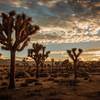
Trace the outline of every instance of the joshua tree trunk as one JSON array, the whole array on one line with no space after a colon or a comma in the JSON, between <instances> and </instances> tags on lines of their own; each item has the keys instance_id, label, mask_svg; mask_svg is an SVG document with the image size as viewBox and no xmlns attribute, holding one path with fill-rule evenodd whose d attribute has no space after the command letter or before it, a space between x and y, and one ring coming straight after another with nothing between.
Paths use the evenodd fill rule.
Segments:
<instances>
[{"instance_id":1,"label":"joshua tree trunk","mask_svg":"<svg viewBox=\"0 0 100 100\"><path fill-rule=\"evenodd\" d=\"M78 72L77 74L78 66L77 64L79 59L78 59L80 55L83 51L83 50L79 48L77 52L77 48L72 48L72 50L67 50L67 52L69 56L73 61L73 65L74 73L74 80L76 80L78 75L77 76Z\"/></svg>"},{"instance_id":2,"label":"joshua tree trunk","mask_svg":"<svg viewBox=\"0 0 100 100\"><path fill-rule=\"evenodd\" d=\"M39 66L37 62L36 67L36 76L37 80L39 77L39 74L38 76L39 72Z\"/></svg>"},{"instance_id":3,"label":"joshua tree trunk","mask_svg":"<svg viewBox=\"0 0 100 100\"><path fill-rule=\"evenodd\" d=\"M74 61L74 80L78 79L77 78L77 63L78 62Z\"/></svg>"},{"instance_id":4,"label":"joshua tree trunk","mask_svg":"<svg viewBox=\"0 0 100 100\"><path fill-rule=\"evenodd\" d=\"M54 66L54 61L52 61L51 70L51 74L52 74Z\"/></svg>"},{"instance_id":5,"label":"joshua tree trunk","mask_svg":"<svg viewBox=\"0 0 100 100\"><path fill-rule=\"evenodd\" d=\"M10 52L11 58L10 70L10 74L9 79L10 77L9 83L9 87L7 88L12 89L16 88L15 87L15 53L17 53L13 50Z\"/></svg>"},{"instance_id":6,"label":"joshua tree trunk","mask_svg":"<svg viewBox=\"0 0 100 100\"><path fill-rule=\"evenodd\" d=\"M41 65L41 72L43 72L44 66L44 62L42 62Z\"/></svg>"}]
</instances>

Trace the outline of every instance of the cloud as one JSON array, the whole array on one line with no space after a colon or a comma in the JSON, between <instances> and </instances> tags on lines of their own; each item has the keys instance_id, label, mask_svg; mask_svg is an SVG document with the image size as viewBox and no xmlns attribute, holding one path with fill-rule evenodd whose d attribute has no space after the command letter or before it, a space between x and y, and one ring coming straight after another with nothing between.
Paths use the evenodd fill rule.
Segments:
<instances>
[{"instance_id":1,"label":"cloud","mask_svg":"<svg viewBox=\"0 0 100 100\"><path fill-rule=\"evenodd\" d=\"M52 25L55 24L56 25L58 23L58 25L63 25L64 26L63 24L65 24L66 25L66 23L64 23L70 16L73 16L73 15L80 15L80 14L84 14L84 16L85 16L85 14L88 14L91 15L89 10L88 10L88 8L86 8L84 9L84 7L82 9L77 9L81 11L77 11L80 12L80 14L79 13L78 14L74 11L75 8L73 8L73 5L68 4L66 0L0 0L1 5L3 3L3 4L10 4L10 6L16 7L16 10L17 8L21 8L19 10L21 10L21 12L27 12L30 11L30 14L28 13L29 15L33 15L33 18L34 18L34 15L36 15L38 21L38 23L42 24L43 23L43 25L48 24L49 25L49 24L52 24ZM7 9L9 9L7 6L4 6L5 8L4 9L7 7ZM53 5L51 7L48 6ZM24 9L24 10L21 10L21 9ZM28 11L27 9L29 9ZM8 3L5 2L8 2ZM26 10L26 11L23 11ZM86 12L86 13L83 13ZM59 21L59 24L58 21ZM83 15L82 15L83 16ZM86 18L86 17L85 17ZM44 21L45 20L45 21ZM53 21L53 22L52 22Z\"/></svg>"},{"instance_id":2,"label":"cloud","mask_svg":"<svg viewBox=\"0 0 100 100\"><path fill-rule=\"evenodd\" d=\"M69 3L65 1L67 0L0 0L0 7L1 11L7 11L12 9L17 11L18 12L23 12L30 16L34 17L33 18L34 23L38 24L41 26L39 27L44 27L44 30L40 30L42 31L37 34L38 35L33 36L32 41L33 42L37 42L37 41L41 43L73 43L83 42L94 41L99 41L100 39L100 20L99 16L95 14L93 17L90 13L90 11L86 10L89 8L84 8L84 6L81 10L80 8L81 14L76 14L76 13L73 9L72 5L68 4ZM86 12L87 13L83 13L82 9L84 9ZM8 4L6 3L7 1L8 3ZM97 3L94 4L97 5ZM72 15L75 14L75 16ZM46 29L48 28L49 30Z\"/></svg>"},{"instance_id":3,"label":"cloud","mask_svg":"<svg viewBox=\"0 0 100 100\"><path fill-rule=\"evenodd\" d=\"M40 5L45 5L51 8L51 7L55 6L56 3L62 1L60 0L39 0L38 3Z\"/></svg>"},{"instance_id":4,"label":"cloud","mask_svg":"<svg viewBox=\"0 0 100 100\"><path fill-rule=\"evenodd\" d=\"M21 7L22 2L19 0L0 0L0 4L7 4L17 7Z\"/></svg>"},{"instance_id":5,"label":"cloud","mask_svg":"<svg viewBox=\"0 0 100 100\"><path fill-rule=\"evenodd\" d=\"M11 3L13 1L11 0L0 0L0 3Z\"/></svg>"},{"instance_id":6,"label":"cloud","mask_svg":"<svg viewBox=\"0 0 100 100\"><path fill-rule=\"evenodd\" d=\"M64 43L72 43L87 42L96 41L100 41L100 37L99 28L100 28L98 25L98 27L94 25L91 26L89 23L83 24L82 23L78 23L79 27L77 26L73 31L73 26L72 29L63 28L59 27L48 27L50 28L46 27L42 27L40 31L41 32L39 32L31 38L32 43L33 42L46 43L46 44L51 43L55 43L59 44ZM82 24L82 27L80 27L81 25ZM96 29L94 28L97 27Z\"/></svg>"},{"instance_id":7,"label":"cloud","mask_svg":"<svg viewBox=\"0 0 100 100\"><path fill-rule=\"evenodd\" d=\"M52 50L51 55L55 55L50 57L62 58L66 57L66 52L65 54L66 49L71 49L69 48L75 47L85 49L89 48L89 49L93 48L97 48L100 45L100 0L91 0L93 5L93 6L88 7L90 6L84 5L82 4L77 6L73 5L72 5L67 2L69 0L0 0L0 12L5 11L3 12L7 12L13 10L14 10L18 13L25 13L33 18L33 22L40 25L41 30L35 35L31 38L31 43L36 42L42 43L47 46L47 50ZM94 53L94 50L92 50L93 52L88 53L88 52L84 54L89 56L92 55L98 56L99 54ZM26 51L24 51L18 56L25 54L26 52L27 50L25 49ZM29 44L29 46L27 48L31 47L31 44ZM95 52L99 51L100 50L95 50ZM94 1L99 1L99 2L92 2ZM85 0L80 0L83 1ZM60 54L61 56L58 55Z\"/></svg>"},{"instance_id":8,"label":"cloud","mask_svg":"<svg viewBox=\"0 0 100 100\"><path fill-rule=\"evenodd\" d=\"M87 49L84 51L100 51L100 50L99 46L98 48L93 48Z\"/></svg>"}]
</instances>

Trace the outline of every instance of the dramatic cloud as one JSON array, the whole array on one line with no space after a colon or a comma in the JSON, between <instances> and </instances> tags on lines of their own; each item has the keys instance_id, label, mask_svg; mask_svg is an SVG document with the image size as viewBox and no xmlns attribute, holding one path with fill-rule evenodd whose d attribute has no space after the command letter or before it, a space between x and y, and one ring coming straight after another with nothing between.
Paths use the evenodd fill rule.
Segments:
<instances>
[{"instance_id":1,"label":"dramatic cloud","mask_svg":"<svg viewBox=\"0 0 100 100\"><path fill-rule=\"evenodd\" d=\"M72 48L73 47L79 47L87 49L88 48L98 48L96 47L100 46L100 0L77 0L81 2L79 4L75 3L68 2L69 1L73 1L75 2L75 0L0 0L0 13L3 12L7 12L13 10L14 10L18 13L25 13L33 18L33 22L40 25L41 30L35 35L31 38L31 43L36 42L42 43L46 45L49 51L50 50L57 50L63 49L61 50L66 50L66 47ZM85 2L88 1L90 2ZM56 43L56 47L55 45ZM86 45L83 45L84 44ZM29 46L30 48L30 45Z\"/></svg>"}]
</instances>

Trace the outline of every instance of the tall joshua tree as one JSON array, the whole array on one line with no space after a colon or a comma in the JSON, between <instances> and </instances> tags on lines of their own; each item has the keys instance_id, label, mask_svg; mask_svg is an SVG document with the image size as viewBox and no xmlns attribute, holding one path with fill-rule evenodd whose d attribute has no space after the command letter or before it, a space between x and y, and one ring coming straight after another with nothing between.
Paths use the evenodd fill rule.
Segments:
<instances>
[{"instance_id":1,"label":"tall joshua tree","mask_svg":"<svg viewBox=\"0 0 100 100\"><path fill-rule=\"evenodd\" d=\"M83 51L82 49L78 49L77 51L77 48L72 48L72 50L67 50L67 52L69 56L73 61L74 73L74 78L76 81L77 77L77 63L79 59L78 59L80 55Z\"/></svg>"},{"instance_id":2,"label":"tall joshua tree","mask_svg":"<svg viewBox=\"0 0 100 100\"><path fill-rule=\"evenodd\" d=\"M36 30L39 30L39 26L35 25L32 25L31 21L32 23L32 21L31 17L29 17L24 14L16 14L15 11L12 11L7 14L8 13L2 13L1 16L0 31L0 43L2 44L1 48L7 50L11 51L10 52L11 61L10 68L9 83L9 87L7 88L13 89L11 88L15 88L15 80L14 82L15 78L15 59L16 51L21 51L23 50L26 45L27 47L28 42L30 39L30 35L34 34L38 31Z\"/></svg>"},{"instance_id":3,"label":"tall joshua tree","mask_svg":"<svg viewBox=\"0 0 100 100\"><path fill-rule=\"evenodd\" d=\"M34 59L36 66L36 78L37 78L40 76L38 75L39 71L39 67L42 61L43 65L48 56L50 52L51 51L47 51L45 52L46 47L45 47L42 45L37 43L33 43L33 48L28 50L28 55L30 58L31 56L33 60Z\"/></svg>"}]
</instances>

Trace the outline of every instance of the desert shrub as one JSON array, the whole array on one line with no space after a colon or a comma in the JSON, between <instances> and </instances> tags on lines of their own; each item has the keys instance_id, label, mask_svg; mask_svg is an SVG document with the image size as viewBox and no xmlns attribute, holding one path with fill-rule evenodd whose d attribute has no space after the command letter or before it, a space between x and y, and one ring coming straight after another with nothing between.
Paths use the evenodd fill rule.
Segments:
<instances>
[{"instance_id":1,"label":"desert shrub","mask_svg":"<svg viewBox=\"0 0 100 100\"><path fill-rule=\"evenodd\" d=\"M26 78L25 83L29 83L28 84L39 82L38 81L37 79L27 79Z\"/></svg>"},{"instance_id":2,"label":"desert shrub","mask_svg":"<svg viewBox=\"0 0 100 100\"><path fill-rule=\"evenodd\" d=\"M65 77L69 77L69 74L68 73L64 73L60 76Z\"/></svg>"},{"instance_id":3,"label":"desert shrub","mask_svg":"<svg viewBox=\"0 0 100 100\"><path fill-rule=\"evenodd\" d=\"M31 93L27 96L42 96L41 93L35 92Z\"/></svg>"},{"instance_id":4,"label":"desert shrub","mask_svg":"<svg viewBox=\"0 0 100 100\"><path fill-rule=\"evenodd\" d=\"M6 82L2 82L2 84L0 85L4 86L8 86L8 83Z\"/></svg>"},{"instance_id":5,"label":"desert shrub","mask_svg":"<svg viewBox=\"0 0 100 100\"><path fill-rule=\"evenodd\" d=\"M28 73L31 75L29 76L34 77L35 75L35 73L36 72L32 71Z\"/></svg>"},{"instance_id":6,"label":"desert shrub","mask_svg":"<svg viewBox=\"0 0 100 100\"><path fill-rule=\"evenodd\" d=\"M59 84L60 85L66 84L67 82L67 80L63 79L55 79L54 82Z\"/></svg>"},{"instance_id":7,"label":"desert shrub","mask_svg":"<svg viewBox=\"0 0 100 100\"><path fill-rule=\"evenodd\" d=\"M46 73L41 73L40 72L39 77L48 77L48 74Z\"/></svg>"},{"instance_id":8,"label":"desert shrub","mask_svg":"<svg viewBox=\"0 0 100 100\"><path fill-rule=\"evenodd\" d=\"M69 86L77 86L80 81L78 80L68 80L67 82Z\"/></svg>"},{"instance_id":9,"label":"desert shrub","mask_svg":"<svg viewBox=\"0 0 100 100\"><path fill-rule=\"evenodd\" d=\"M60 85L65 85L72 86L76 86L79 82L79 80L71 80L59 79L55 79L54 82L59 84Z\"/></svg>"},{"instance_id":10,"label":"desert shrub","mask_svg":"<svg viewBox=\"0 0 100 100\"><path fill-rule=\"evenodd\" d=\"M42 96L41 91L42 90L37 89L39 90L33 90L35 91L28 92L27 96L29 97L30 96Z\"/></svg>"},{"instance_id":11,"label":"desert shrub","mask_svg":"<svg viewBox=\"0 0 100 100\"><path fill-rule=\"evenodd\" d=\"M2 69L0 69L0 72L2 72Z\"/></svg>"},{"instance_id":12,"label":"desert shrub","mask_svg":"<svg viewBox=\"0 0 100 100\"><path fill-rule=\"evenodd\" d=\"M90 99L91 100L100 100L100 91L95 91L97 92L91 92L82 94L82 96L84 96Z\"/></svg>"},{"instance_id":13,"label":"desert shrub","mask_svg":"<svg viewBox=\"0 0 100 100\"><path fill-rule=\"evenodd\" d=\"M52 77L56 78L57 76L57 74L51 74L51 78Z\"/></svg>"},{"instance_id":14,"label":"desert shrub","mask_svg":"<svg viewBox=\"0 0 100 100\"><path fill-rule=\"evenodd\" d=\"M41 89L35 89L34 92L41 92Z\"/></svg>"},{"instance_id":15,"label":"desert shrub","mask_svg":"<svg viewBox=\"0 0 100 100\"><path fill-rule=\"evenodd\" d=\"M57 97L53 97L49 98L45 98L45 100L63 100L61 98Z\"/></svg>"},{"instance_id":16,"label":"desert shrub","mask_svg":"<svg viewBox=\"0 0 100 100\"><path fill-rule=\"evenodd\" d=\"M3 80L3 77L0 76L0 80Z\"/></svg>"},{"instance_id":17,"label":"desert shrub","mask_svg":"<svg viewBox=\"0 0 100 100\"><path fill-rule=\"evenodd\" d=\"M84 77L84 80L88 80L88 77Z\"/></svg>"},{"instance_id":18,"label":"desert shrub","mask_svg":"<svg viewBox=\"0 0 100 100\"><path fill-rule=\"evenodd\" d=\"M26 83L21 83L20 87L21 85L21 87L25 87L29 85Z\"/></svg>"},{"instance_id":19,"label":"desert shrub","mask_svg":"<svg viewBox=\"0 0 100 100\"><path fill-rule=\"evenodd\" d=\"M40 82L35 82L35 85L42 85L42 83Z\"/></svg>"},{"instance_id":20,"label":"desert shrub","mask_svg":"<svg viewBox=\"0 0 100 100\"><path fill-rule=\"evenodd\" d=\"M8 76L3 77L6 79L8 79Z\"/></svg>"},{"instance_id":21,"label":"desert shrub","mask_svg":"<svg viewBox=\"0 0 100 100\"><path fill-rule=\"evenodd\" d=\"M16 72L15 77L16 78L26 78L31 76L26 72Z\"/></svg>"},{"instance_id":22,"label":"desert shrub","mask_svg":"<svg viewBox=\"0 0 100 100\"><path fill-rule=\"evenodd\" d=\"M52 77L50 77L46 80L50 81L54 81L54 78Z\"/></svg>"},{"instance_id":23,"label":"desert shrub","mask_svg":"<svg viewBox=\"0 0 100 100\"><path fill-rule=\"evenodd\" d=\"M81 72L78 72L78 77L80 77L84 79L84 80L88 80L92 81L90 76L88 72L83 71L79 71Z\"/></svg>"},{"instance_id":24,"label":"desert shrub","mask_svg":"<svg viewBox=\"0 0 100 100\"><path fill-rule=\"evenodd\" d=\"M47 95L50 96L56 96L58 93L55 91L51 92Z\"/></svg>"}]
</instances>

